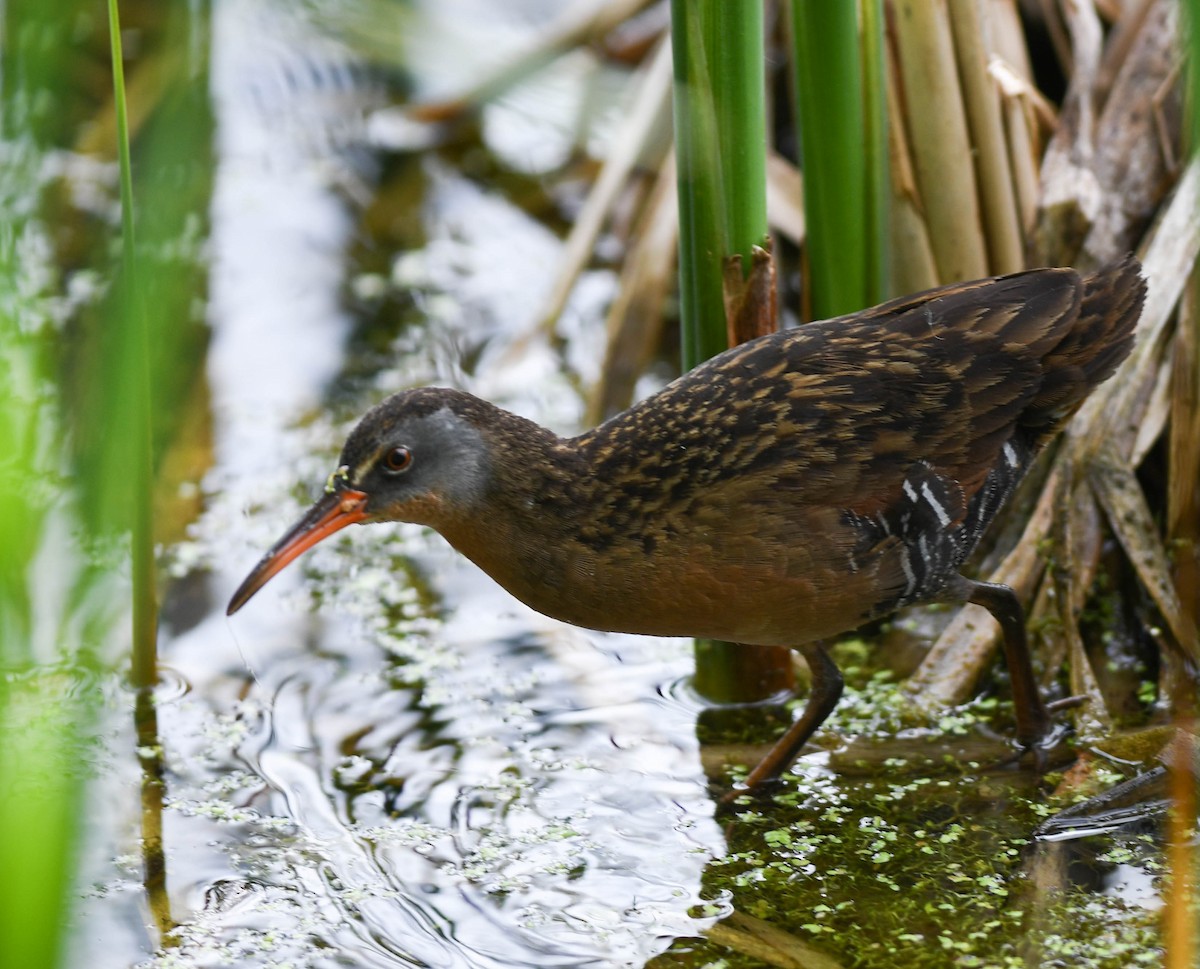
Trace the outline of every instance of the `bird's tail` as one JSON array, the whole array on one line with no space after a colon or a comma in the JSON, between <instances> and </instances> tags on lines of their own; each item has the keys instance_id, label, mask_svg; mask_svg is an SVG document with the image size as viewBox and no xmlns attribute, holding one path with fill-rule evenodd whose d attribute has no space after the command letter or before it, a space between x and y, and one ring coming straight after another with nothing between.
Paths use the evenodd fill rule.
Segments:
<instances>
[{"instance_id":1,"label":"bird's tail","mask_svg":"<svg viewBox=\"0 0 1200 969\"><path fill-rule=\"evenodd\" d=\"M1098 270L1083 280L1083 292L1078 316L1054 349L1043 358L1044 378L1037 394L1022 414L1021 423L1040 445L1063 427L1095 387L1111 376L1131 351L1134 341L1134 331L1145 301L1146 287L1139 261L1130 254L1122 259Z\"/></svg>"}]
</instances>

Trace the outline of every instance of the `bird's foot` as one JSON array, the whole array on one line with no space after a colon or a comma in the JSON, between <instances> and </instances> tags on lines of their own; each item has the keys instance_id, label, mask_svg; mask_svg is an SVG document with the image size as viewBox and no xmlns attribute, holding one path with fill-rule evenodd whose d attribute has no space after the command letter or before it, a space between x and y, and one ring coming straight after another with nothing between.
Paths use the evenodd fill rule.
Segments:
<instances>
[{"instance_id":1,"label":"bird's foot","mask_svg":"<svg viewBox=\"0 0 1200 969\"><path fill-rule=\"evenodd\" d=\"M763 779L756 783L739 783L723 793L716 799L719 807L726 808L738 804L741 799L745 798L754 803L760 802L785 789L786 785L784 781L777 777Z\"/></svg>"},{"instance_id":2,"label":"bird's foot","mask_svg":"<svg viewBox=\"0 0 1200 969\"><path fill-rule=\"evenodd\" d=\"M1075 732L1071 724L1053 721L1048 714L1077 706L1084 700L1080 697L1069 697L1045 705L1046 717L1033 725L1018 725L1016 736L998 733L985 724L980 724L978 728L983 735L1007 747L1011 753L991 763L992 769L999 769L1026 762L1038 775L1065 762L1067 749L1066 742Z\"/></svg>"},{"instance_id":3,"label":"bird's foot","mask_svg":"<svg viewBox=\"0 0 1200 969\"><path fill-rule=\"evenodd\" d=\"M1056 723L1033 744L1025 745L1025 750L1031 755L1033 768L1039 774L1044 774L1051 767L1050 758L1055 752L1064 748L1067 741L1074 734L1074 730L1069 724L1061 723Z\"/></svg>"},{"instance_id":4,"label":"bird's foot","mask_svg":"<svg viewBox=\"0 0 1200 969\"><path fill-rule=\"evenodd\" d=\"M1049 717L1064 710L1076 708L1087 702L1088 697L1081 695L1075 695L1056 700L1045 704L1046 722L1029 737L1022 737L1019 733L1016 743L1018 748L1014 759L1019 762L1029 755L1034 769L1039 774L1045 773L1050 766L1050 756L1060 749L1074 732L1070 724L1051 721Z\"/></svg>"},{"instance_id":5,"label":"bird's foot","mask_svg":"<svg viewBox=\"0 0 1200 969\"><path fill-rule=\"evenodd\" d=\"M1073 735L1073 728L1067 723L1050 723L1041 731L1031 739L1018 738L1013 742L1014 748L1012 755L998 763L1000 767L1022 762L1028 757L1032 768L1039 774L1045 773L1050 769L1052 756L1063 749L1068 738ZM1076 701L1080 698L1071 697L1046 706L1048 711L1079 705L1068 701Z\"/></svg>"}]
</instances>

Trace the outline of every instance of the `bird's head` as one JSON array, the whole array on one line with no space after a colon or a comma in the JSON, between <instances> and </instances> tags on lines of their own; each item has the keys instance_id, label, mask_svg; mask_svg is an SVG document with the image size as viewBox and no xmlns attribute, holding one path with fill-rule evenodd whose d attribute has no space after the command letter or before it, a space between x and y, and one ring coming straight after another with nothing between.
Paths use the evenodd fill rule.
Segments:
<instances>
[{"instance_id":1,"label":"bird's head","mask_svg":"<svg viewBox=\"0 0 1200 969\"><path fill-rule=\"evenodd\" d=\"M232 597L226 614L234 614L269 580L303 552L350 524L389 521L416 522L434 527L471 513L486 492L490 473L489 450L483 430L490 405L462 392L436 388L426 388L396 394L368 412L346 440L337 469L328 477L322 496L267 552Z\"/></svg>"}]
</instances>

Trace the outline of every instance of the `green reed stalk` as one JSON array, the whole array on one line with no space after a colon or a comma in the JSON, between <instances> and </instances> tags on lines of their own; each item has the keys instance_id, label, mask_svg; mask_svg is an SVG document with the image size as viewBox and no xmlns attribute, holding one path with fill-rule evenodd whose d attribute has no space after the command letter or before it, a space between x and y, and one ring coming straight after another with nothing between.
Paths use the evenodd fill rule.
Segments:
<instances>
[{"instance_id":1,"label":"green reed stalk","mask_svg":"<svg viewBox=\"0 0 1200 969\"><path fill-rule=\"evenodd\" d=\"M792 31L795 100L804 178L804 204L808 234L807 257L811 287L810 305L813 318L825 318L863 308L875 301L882 288L883 210L886 169L880 170L887 153L882 117L882 13L876 0L865 0L861 43L857 3L816 0L792 0L789 6ZM866 96L864 78L871 84L869 102Z\"/></svg>"},{"instance_id":2,"label":"green reed stalk","mask_svg":"<svg viewBox=\"0 0 1200 969\"><path fill-rule=\"evenodd\" d=\"M118 0L108 0L122 217L122 279L124 295L124 322L131 330L129 371L132 398L127 431L132 441L129 483L133 593L133 628L132 679L135 686L146 689L154 684L157 674L157 604L152 515L154 477L150 415L151 392L146 311L137 279L132 170Z\"/></svg>"},{"instance_id":3,"label":"green reed stalk","mask_svg":"<svg viewBox=\"0 0 1200 969\"><path fill-rule=\"evenodd\" d=\"M726 347L726 331L722 292L722 259L729 250L722 198L723 184L717 134L716 104L704 37L704 9L712 4L672 0L672 44L674 79L674 109L679 207L680 314L683 367L688 370Z\"/></svg>"},{"instance_id":4,"label":"green reed stalk","mask_svg":"<svg viewBox=\"0 0 1200 969\"><path fill-rule=\"evenodd\" d=\"M764 245L768 235L766 203L766 121L763 7L758 2L716 2L698 4L704 29L704 45L710 67L711 88L715 114L720 184L720 218L724 226L725 256L736 255L742 258L743 277L750 272L752 247Z\"/></svg>"},{"instance_id":5,"label":"green reed stalk","mask_svg":"<svg viewBox=\"0 0 1200 969\"><path fill-rule=\"evenodd\" d=\"M863 92L866 220L866 234L864 306L873 305L889 297L887 282L889 278L889 167L887 117L886 65L884 51L884 0L860 0Z\"/></svg>"},{"instance_id":6,"label":"green reed stalk","mask_svg":"<svg viewBox=\"0 0 1200 969\"><path fill-rule=\"evenodd\" d=\"M58 407L52 391L54 377L53 306L62 299L57 279L48 274L40 245L49 238L40 222L46 149L58 142L62 125L56 97L71 57L78 55L71 36L83 5L75 0L15 0L0 11L0 33L5 39L4 57L0 58L0 135L5 143L0 163L0 493L0 651L0 952L5 965L51 967L61 964L77 850L83 736L93 711L94 691L82 689L64 642L67 622L47 609L47 587L71 570L70 553L47 543L47 523L65 513L57 494L62 446ZM47 580L47 562L55 574Z\"/></svg>"}]
</instances>

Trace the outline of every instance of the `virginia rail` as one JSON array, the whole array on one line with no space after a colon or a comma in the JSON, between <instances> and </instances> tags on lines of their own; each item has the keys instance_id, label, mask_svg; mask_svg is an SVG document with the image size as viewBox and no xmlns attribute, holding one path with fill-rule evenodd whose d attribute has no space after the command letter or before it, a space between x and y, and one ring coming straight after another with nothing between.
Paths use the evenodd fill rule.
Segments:
<instances>
[{"instance_id":1,"label":"virginia rail","mask_svg":"<svg viewBox=\"0 0 1200 969\"><path fill-rule=\"evenodd\" d=\"M812 692L803 714L747 779L752 787L782 772L837 703L843 678L820 642L912 603L972 601L988 609L1001 626L1014 695L1018 743L1035 749L1053 730L1031 668L1022 608L1011 588L967 579L958 571L1038 451L1128 354L1146 290L1138 262L1129 256L1085 278L1069 268L1041 269L934 289L849 315L763 336L720 354L591 431L569 440L462 391L429 387L396 394L369 411L349 436L323 496L254 568L228 604L231 615L291 559L353 522L406 521L429 525L515 596L545 615L593 629L795 647L812 670Z\"/></svg>"}]
</instances>

